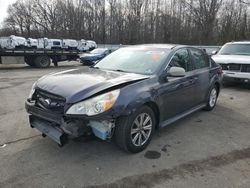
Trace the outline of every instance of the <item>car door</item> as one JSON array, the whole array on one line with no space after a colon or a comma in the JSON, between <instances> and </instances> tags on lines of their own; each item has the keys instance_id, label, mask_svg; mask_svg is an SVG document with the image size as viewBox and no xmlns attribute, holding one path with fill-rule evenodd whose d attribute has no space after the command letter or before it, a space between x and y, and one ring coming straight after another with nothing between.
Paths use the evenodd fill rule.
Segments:
<instances>
[{"instance_id":1,"label":"car door","mask_svg":"<svg viewBox=\"0 0 250 188\"><path fill-rule=\"evenodd\" d=\"M195 89L194 91L193 98L194 96L195 105L200 105L198 104L204 103L209 87L210 73L210 63L208 55L203 51L199 49L193 48L189 48L188 50L190 51L191 57L192 71L193 75L197 82L197 87L193 88Z\"/></svg>"},{"instance_id":2,"label":"car door","mask_svg":"<svg viewBox=\"0 0 250 188\"><path fill-rule=\"evenodd\" d=\"M190 52L186 49L188 48L183 48L176 51L176 52L171 59L170 62L167 67L166 71L168 71L172 66L185 68L186 74L184 77L174 77L168 76L166 81L160 84L160 106L162 114L161 115L162 119L160 120L164 121L181 113L193 107L195 103L194 98L193 98L197 80L194 77L192 72Z\"/></svg>"}]
</instances>

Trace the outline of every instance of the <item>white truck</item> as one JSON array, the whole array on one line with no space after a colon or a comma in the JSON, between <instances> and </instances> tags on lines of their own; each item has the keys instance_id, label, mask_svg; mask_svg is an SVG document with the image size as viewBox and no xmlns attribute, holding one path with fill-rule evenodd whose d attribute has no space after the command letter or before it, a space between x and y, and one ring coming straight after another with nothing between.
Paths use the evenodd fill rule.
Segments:
<instances>
[{"instance_id":1,"label":"white truck","mask_svg":"<svg viewBox=\"0 0 250 188\"><path fill-rule=\"evenodd\" d=\"M77 60L79 57L79 51L77 50L70 50L70 51L55 49L51 50L45 49L27 49L29 48L23 49L5 49L1 48L0 51L0 64L18 64L25 63L31 66L32 67L42 68L46 68L50 66L51 62L56 66L58 66L58 62L63 61L68 61Z\"/></svg>"}]
</instances>

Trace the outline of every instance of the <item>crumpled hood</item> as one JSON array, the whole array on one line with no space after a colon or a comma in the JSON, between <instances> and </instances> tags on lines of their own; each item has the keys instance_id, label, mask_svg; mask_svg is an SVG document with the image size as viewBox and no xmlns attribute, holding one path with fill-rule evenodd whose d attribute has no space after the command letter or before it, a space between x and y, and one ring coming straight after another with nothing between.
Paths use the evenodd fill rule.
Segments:
<instances>
[{"instance_id":1,"label":"crumpled hood","mask_svg":"<svg viewBox=\"0 0 250 188\"><path fill-rule=\"evenodd\" d=\"M112 71L103 70L90 68L82 68L80 69L74 69L57 73L47 75L39 79L36 84L36 87L54 94L59 95L65 98L67 103L74 103L82 100L102 91L121 84L134 82L148 78L150 76L131 73L127 73Z\"/></svg>"},{"instance_id":2,"label":"crumpled hood","mask_svg":"<svg viewBox=\"0 0 250 188\"><path fill-rule=\"evenodd\" d=\"M250 56L238 55L214 55L213 57L212 55L212 59L217 63L222 64L229 64L233 63L244 64L250 64Z\"/></svg>"}]
</instances>

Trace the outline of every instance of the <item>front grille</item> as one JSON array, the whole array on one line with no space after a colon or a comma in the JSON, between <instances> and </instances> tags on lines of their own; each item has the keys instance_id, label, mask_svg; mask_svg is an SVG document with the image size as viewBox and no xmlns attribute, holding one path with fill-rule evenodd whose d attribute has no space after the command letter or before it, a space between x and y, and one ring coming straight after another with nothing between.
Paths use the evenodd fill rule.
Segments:
<instances>
[{"instance_id":1,"label":"front grille","mask_svg":"<svg viewBox=\"0 0 250 188\"><path fill-rule=\"evenodd\" d=\"M65 104L66 100L65 98L58 95L53 94L43 90L37 89L34 94L33 98L34 98L36 102L36 106L41 108L46 109L52 110L58 112L63 112L63 111Z\"/></svg>"},{"instance_id":2,"label":"front grille","mask_svg":"<svg viewBox=\"0 0 250 188\"><path fill-rule=\"evenodd\" d=\"M250 72L250 64L248 65L242 65L241 72Z\"/></svg>"},{"instance_id":3,"label":"front grille","mask_svg":"<svg viewBox=\"0 0 250 188\"><path fill-rule=\"evenodd\" d=\"M250 72L250 64L235 64L231 63L233 64L221 64L223 70L226 70L240 72Z\"/></svg>"}]
</instances>

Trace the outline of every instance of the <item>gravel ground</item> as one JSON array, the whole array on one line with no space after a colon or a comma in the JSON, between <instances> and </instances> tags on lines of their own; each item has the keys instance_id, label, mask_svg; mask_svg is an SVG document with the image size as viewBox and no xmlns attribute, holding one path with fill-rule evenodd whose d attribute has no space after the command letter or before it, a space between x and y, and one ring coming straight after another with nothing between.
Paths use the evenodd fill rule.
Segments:
<instances>
[{"instance_id":1,"label":"gravel ground","mask_svg":"<svg viewBox=\"0 0 250 188\"><path fill-rule=\"evenodd\" d=\"M97 139L92 139L84 141L72 141L63 148L58 147L50 138L43 138L39 132L29 127L27 114L24 108L24 103L34 81L45 74L62 70L83 67L76 62L65 63L49 69L39 69L31 68L25 65L0 65L0 187L109 187L189 187L206 188L239 187L246 188L250 187L250 90L243 86L226 86L221 93L216 107L212 112L199 111L155 133L150 145L145 151L137 154L127 154L120 150L111 142L104 142Z\"/></svg>"}]
</instances>

